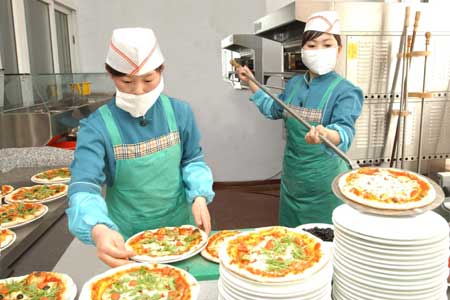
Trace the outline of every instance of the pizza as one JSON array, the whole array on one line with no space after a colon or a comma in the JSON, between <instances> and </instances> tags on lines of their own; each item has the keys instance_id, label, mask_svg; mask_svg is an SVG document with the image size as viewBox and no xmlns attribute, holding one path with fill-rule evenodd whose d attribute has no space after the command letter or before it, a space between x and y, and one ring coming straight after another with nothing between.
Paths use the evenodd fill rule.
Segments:
<instances>
[{"instance_id":1,"label":"pizza","mask_svg":"<svg viewBox=\"0 0 450 300\"><path fill-rule=\"evenodd\" d=\"M16 227L22 224L30 222L40 217L46 213L48 209L45 205L37 203L13 203L0 206L0 226L3 228L9 228Z\"/></svg>"},{"instance_id":2,"label":"pizza","mask_svg":"<svg viewBox=\"0 0 450 300\"><path fill-rule=\"evenodd\" d=\"M153 300L192 300L197 299L199 292L199 284L190 274L185 271L175 267L159 264L136 263L114 268L102 274L95 277L85 284L80 296L80 300L146 300L144 299Z\"/></svg>"},{"instance_id":3,"label":"pizza","mask_svg":"<svg viewBox=\"0 0 450 300\"><path fill-rule=\"evenodd\" d=\"M41 203L51 201L59 198L67 194L68 188L67 184L53 184L49 185L36 185L29 187L25 187L19 188L5 197L5 201L9 203L18 202L37 203Z\"/></svg>"},{"instance_id":4,"label":"pizza","mask_svg":"<svg viewBox=\"0 0 450 300\"><path fill-rule=\"evenodd\" d=\"M70 169L66 167L62 168L60 168L48 170L37 174L33 176L32 175L31 181L35 182L36 183L46 184L51 183L66 183L70 181L71 176Z\"/></svg>"},{"instance_id":5,"label":"pizza","mask_svg":"<svg viewBox=\"0 0 450 300\"><path fill-rule=\"evenodd\" d=\"M219 263L220 263L219 256L219 251L225 239L236 235L240 233L240 231L236 230L222 230L224 231L220 231L209 237L207 245L203 251L201 253L202 256L207 259L214 262Z\"/></svg>"},{"instance_id":6,"label":"pizza","mask_svg":"<svg viewBox=\"0 0 450 300\"><path fill-rule=\"evenodd\" d=\"M0 299L7 300L19 299L26 300L73 300L76 295L76 288L71 278L64 274L51 272L34 272L24 276L0 280Z\"/></svg>"},{"instance_id":7,"label":"pizza","mask_svg":"<svg viewBox=\"0 0 450 300\"><path fill-rule=\"evenodd\" d=\"M5 196L14 190L13 186L9 185L1 185L0 194L0 199L4 196Z\"/></svg>"},{"instance_id":8,"label":"pizza","mask_svg":"<svg viewBox=\"0 0 450 300\"><path fill-rule=\"evenodd\" d=\"M131 258L135 260L145 262L166 262L170 260L185 259L195 254L203 249L207 242L207 237L206 233L196 227L189 225L184 225L179 227L164 227L152 230L143 231L133 236L126 242L125 247L129 250L134 251L137 255Z\"/></svg>"},{"instance_id":9,"label":"pizza","mask_svg":"<svg viewBox=\"0 0 450 300\"><path fill-rule=\"evenodd\" d=\"M15 233L12 231L8 229L0 229L0 250L1 250L5 249L12 244L16 237Z\"/></svg>"},{"instance_id":10,"label":"pizza","mask_svg":"<svg viewBox=\"0 0 450 300\"><path fill-rule=\"evenodd\" d=\"M369 207L380 209L404 210L422 207L432 203L435 199L436 193L433 187L425 177L419 175L408 171L391 168L374 168L367 167L351 171L339 177L338 185L341 192L344 196L350 200Z\"/></svg>"},{"instance_id":11,"label":"pizza","mask_svg":"<svg viewBox=\"0 0 450 300\"><path fill-rule=\"evenodd\" d=\"M242 277L259 282L288 282L301 280L315 273L324 267L328 262L330 257L329 248L322 248L323 242L311 234L301 231L297 231L284 227L276 226L274 227L261 228L254 231L245 232L226 240L220 251L220 260L224 267Z\"/></svg>"}]
</instances>

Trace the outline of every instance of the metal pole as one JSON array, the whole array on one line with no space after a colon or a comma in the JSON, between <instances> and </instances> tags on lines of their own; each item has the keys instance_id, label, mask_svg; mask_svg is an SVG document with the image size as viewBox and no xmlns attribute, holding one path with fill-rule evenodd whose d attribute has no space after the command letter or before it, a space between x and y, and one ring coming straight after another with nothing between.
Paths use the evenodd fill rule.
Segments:
<instances>
[{"instance_id":1,"label":"metal pole","mask_svg":"<svg viewBox=\"0 0 450 300\"><path fill-rule=\"evenodd\" d=\"M301 117L293 110L281 100L270 92L265 86L260 83L250 74L248 74L247 77L269 96L285 110L289 113L298 121L308 129L310 130L313 126ZM359 165L348 157L346 154L330 141L322 135L319 135L321 141L329 147L349 165L353 169L359 168ZM242 67L233 60L229 61L235 68Z\"/></svg>"},{"instance_id":2,"label":"metal pole","mask_svg":"<svg viewBox=\"0 0 450 300\"><path fill-rule=\"evenodd\" d=\"M418 152L418 156L417 173L419 173L419 175L421 170L422 152L423 129L424 104L424 98L422 98L421 101L421 112L419 130L419 139ZM422 90L423 94L425 91L426 83L427 61L427 54L426 54L424 58L423 85ZM427 53L430 41L431 35L430 31L425 33L426 41L425 50Z\"/></svg>"}]
</instances>

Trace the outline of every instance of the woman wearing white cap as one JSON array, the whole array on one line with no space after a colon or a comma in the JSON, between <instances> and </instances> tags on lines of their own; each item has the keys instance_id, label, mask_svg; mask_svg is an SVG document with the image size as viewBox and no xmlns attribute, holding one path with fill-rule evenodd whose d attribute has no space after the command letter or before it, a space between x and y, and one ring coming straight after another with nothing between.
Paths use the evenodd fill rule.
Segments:
<instances>
[{"instance_id":1,"label":"woman wearing white cap","mask_svg":"<svg viewBox=\"0 0 450 300\"><path fill-rule=\"evenodd\" d=\"M209 232L211 227L207 205L213 198L211 171L205 163L199 141L200 137L191 108L187 103L163 95L164 83L162 75L164 59L152 30L143 28L124 28L114 30L106 59L106 67L116 87L115 97L81 122L74 159L71 165L72 178L69 188L69 230L84 243L96 243L98 257L110 266L123 265L132 254L124 249L124 240L140 231L165 226L177 226L195 223ZM106 200L102 196L102 186L107 183Z\"/></svg>"},{"instance_id":2,"label":"woman wearing white cap","mask_svg":"<svg viewBox=\"0 0 450 300\"><path fill-rule=\"evenodd\" d=\"M309 70L304 76L294 76L287 84L285 90L279 97L300 115L315 126L309 131L295 119L283 112L282 108L247 78L251 73L247 67L240 68L238 72L241 80L248 83L254 93L250 99L254 102L262 113L269 119L284 119L287 132L287 139L284 156L281 184L280 207L279 220L281 225L292 227L307 223L331 223L331 212L342 202L331 192L331 181L340 173L348 169L346 164L320 141L319 134L325 136L342 150L348 151L355 133L354 125L361 112L363 99L362 91L351 83L343 78L334 71L337 58L342 49L339 33L339 21L335 11L324 11L312 15L307 21L302 38L302 60Z\"/></svg>"}]
</instances>

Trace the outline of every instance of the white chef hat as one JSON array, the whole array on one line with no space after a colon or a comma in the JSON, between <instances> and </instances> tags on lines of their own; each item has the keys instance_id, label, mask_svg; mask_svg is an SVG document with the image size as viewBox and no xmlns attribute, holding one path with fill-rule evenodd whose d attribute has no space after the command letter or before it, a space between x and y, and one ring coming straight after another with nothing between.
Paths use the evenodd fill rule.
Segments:
<instances>
[{"instance_id":1,"label":"white chef hat","mask_svg":"<svg viewBox=\"0 0 450 300\"><path fill-rule=\"evenodd\" d=\"M164 62L164 58L160 49L158 42L154 33L151 29L143 28L120 28L114 30L112 36L108 50L106 62L109 66L118 71L130 75L141 75L152 71L159 67Z\"/></svg>"},{"instance_id":2,"label":"white chef hat","mask_svg":"<svg viewBox=\"0 0 450 300\"><path fill-rule=\"evenodd\" d=\"M321 11L311 15L308 19L305 27L304 31L316 31L328 33L333 34L340 34L340 25L338 16L336 11Z\"/></svg>"}]
</instances>

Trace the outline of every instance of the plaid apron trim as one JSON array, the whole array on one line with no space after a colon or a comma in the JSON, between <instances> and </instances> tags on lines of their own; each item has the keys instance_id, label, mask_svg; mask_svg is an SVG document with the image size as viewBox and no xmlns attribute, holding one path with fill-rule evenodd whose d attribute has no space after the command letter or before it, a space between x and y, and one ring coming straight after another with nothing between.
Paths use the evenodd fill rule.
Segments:
<instances>
[{"instance_id":1,"label":"plaid apron trim","mask_svg":"<svg viewBox=\"0 0 450 300\"><path fill-rule=\"evenodd\" d=\"M323 110L300 107L289 104L288 103L288 107L294 111L294 112L305 120L311 123L313 122L320 123L321 121L322 115L322 111ZM287 117L291 117L290 113L286 111L283 112L285 118Z\"/></svg>"},{"instance_id":2,"label":"plaid apron trim","mask_svg":"<svg viewBox=\"0 0 450 300\"><path fill-rule=\"evenodd\" d=\"M116 160L122 160L138 158L164 150L172 146L180 143L180 136L178 131L176 132L170 132L169 134L156 138L146 141L135 144L126 144L118 145L114 146L114 155Z\"/></svg>"}]
</instances>

